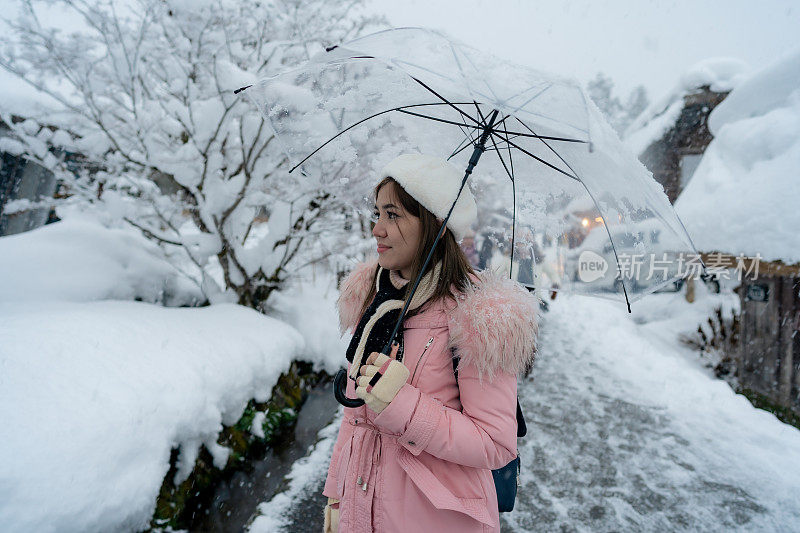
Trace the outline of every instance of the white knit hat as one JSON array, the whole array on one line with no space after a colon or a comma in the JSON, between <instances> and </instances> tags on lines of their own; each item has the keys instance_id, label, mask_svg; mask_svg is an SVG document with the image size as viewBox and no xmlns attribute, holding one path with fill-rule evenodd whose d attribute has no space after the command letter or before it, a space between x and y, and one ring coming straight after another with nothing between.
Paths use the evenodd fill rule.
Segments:
<instances>
[{"instance_id":1,"label":"white knit hat","mask_svg":"<svg viewBox=\"0 0 800 533\"><path fill-rule=\"evenodd\" d=\"M429 155L408 153L397 156L379 172L378 181L390 176L401 185L403 189L441 221L445 218L460 188L464 173L458 170L445 160ZM477 218L477 206L468 185L463 189L447 225L453 233L457 241L462 239L469 231L471 226Z\"/></svg>"}]
</instances>

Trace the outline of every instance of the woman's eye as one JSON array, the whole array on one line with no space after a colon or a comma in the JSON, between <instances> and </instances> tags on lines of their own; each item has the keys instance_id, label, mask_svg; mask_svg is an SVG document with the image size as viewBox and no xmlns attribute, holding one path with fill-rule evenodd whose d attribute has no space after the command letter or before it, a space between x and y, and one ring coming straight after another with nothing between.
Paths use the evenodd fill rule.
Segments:
<instances>
[{"instance_id":1,"label":"woman's eye","mask_svg":"<svg viewBox=\"0 0 800 533\"><path fill-rule=\"evenodd\" d=\"M395 220L393 219L399 218L399 215L393 212L386 212L386 215L389 220ZM374 212L371 217L372 222L376 222L379 220L380 216L379 212Z\"/></svg>"}]
</instances>

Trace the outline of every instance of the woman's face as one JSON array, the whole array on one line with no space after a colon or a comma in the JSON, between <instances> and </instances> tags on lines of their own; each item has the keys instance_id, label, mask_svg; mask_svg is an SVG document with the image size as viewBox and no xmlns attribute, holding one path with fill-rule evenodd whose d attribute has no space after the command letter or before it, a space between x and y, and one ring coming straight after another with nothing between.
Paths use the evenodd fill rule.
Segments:
<instances>
[{"instance_id":1,"label":"woman's face","mask_svg":"<svg viewBox=\"0 0 800 533\"><path fill-rule=\"evenodd\" d=\"M391 270L399 270L402 277L409 280L411 273L411 269L418 247L422 231L421 219L405 211L394 192L394 183L387 183L378 192L374 209L374 219L375 225L372 231L377 243L378 261L383 268Z\"/></svg>"}]
</instances>

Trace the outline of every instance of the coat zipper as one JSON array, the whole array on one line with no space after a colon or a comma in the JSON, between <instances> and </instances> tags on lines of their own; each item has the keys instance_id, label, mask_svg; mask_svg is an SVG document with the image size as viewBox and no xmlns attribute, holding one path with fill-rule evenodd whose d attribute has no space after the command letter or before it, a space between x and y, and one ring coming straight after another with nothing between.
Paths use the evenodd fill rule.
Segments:
<instances>
[{"instance_id":1,"label":"coat zipper","mask_svg":"<svg viewBox=\"0 0 800 533\"><path fill-rule=\"evenodd\" d=\"M414 372L413 373L409 382L411 384L413 384L414 377L418 368L428 349L433 342L434 341L434 337L432 336L427 343L415 366Z\"/></svg>"}]
</instances>

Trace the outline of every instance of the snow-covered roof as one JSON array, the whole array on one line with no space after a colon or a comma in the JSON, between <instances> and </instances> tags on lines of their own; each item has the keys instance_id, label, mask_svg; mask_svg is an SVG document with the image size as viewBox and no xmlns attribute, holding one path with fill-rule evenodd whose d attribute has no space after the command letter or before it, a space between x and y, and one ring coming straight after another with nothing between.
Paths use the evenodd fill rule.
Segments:
<instances>
[{"instance_id":1,"label":"snow-covered roof","mask_svg":"<svg viewBox=\"0 0 800 533\"><path fill-rule=\"evenodd\" d=\"M676 84L666 95L649 106L633 122L624 133L624 142L635 154L640 155L651 143L660 139L676 122L684 105L683 97L693 92L700 87L708 85L713 92L730 92L743 78L748 68L744 62L733 58L709 58L692 65L680 78Z\"/></svg>"},{"instance_id":2,"label":"snow-covered roof","mask_svg":"<svg viewBox=\"0 0 800 533\"><path fill-rule=\"evenodd\" d=\"M692 179L676 202L675 208L699 250L751 255L759 253L764 260L782 260L788 263L800 262L800 127L800 46L742 81L712 113L709 119L709 125L714 137Z\"/></svg>"}]
</instances>

